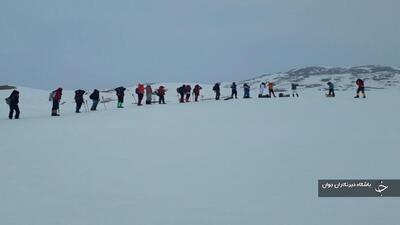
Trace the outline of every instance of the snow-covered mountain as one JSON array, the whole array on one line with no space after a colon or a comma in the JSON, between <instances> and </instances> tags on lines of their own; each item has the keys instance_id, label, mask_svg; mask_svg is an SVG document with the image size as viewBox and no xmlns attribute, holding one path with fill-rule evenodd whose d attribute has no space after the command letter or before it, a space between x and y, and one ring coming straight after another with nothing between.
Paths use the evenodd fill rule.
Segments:
<instances>
[{"instance_id":1,"label":"snow-covered mountain","mask_svg":"<svg viewBox=\"0 0 400 225\"><path fill-rule=\"evenodd\" d=\"M400 67L372 65L365 66L359 66L347 68L339 67L328 67L314 66L290 70L286 72L282 72L267 74L235 82L239 85L246 83L251 84L252 90L256 92L261 82L274 82L276 85L276 92L282 92L290 90L291 83L296 83L300 85L300 88L310 90L325 90L327 86L326 83L329 81L334 82L336 91L343 91L355 89L355 82L359 77L365 81L366 89L368 91L379 89L400 89ZM171 90L174 90L183 83L188 84L186 81L182 83L151 83L152 87L157 87L160 85L164 85ZM203 84L202 86L208 89L203 89L207 96L214 94L208 90L212 88L212 84ZM226 81L221 83L222 84L222 88L229 92L231 82ZM14 86L4 85L0 85L0 90L7 90L15 88ZM108 90L103 90L106 96L109 93L113 94L114 89L112 88ZM135 90L131 85L129 90ZM195 83L189 83L194 87Z\"/></svg>"},{"instance_id":2,"label":"snow-covered mountain","mask_svg":"<svg viewBox=\"0 0 400 225\"><path fill-rule=\"evenodd\" d=\"M253 78L238 82L241 84L245 82L252 84L255 89L258 83L269 81L274 82L281 91L290 89L290 83L296 83L302 85L304 89L309 89L322 90L326 87L326 83L329 81L333 82L338 90L347 90L355 88L355 81L359 78L365 80L366 88L367 90L378 89L391 89L393 88L400 89L400 68L396 67L386 66L369 65L367 66L360 66L348 68L336 67L320 67L316 66L290 70L286 72L270 74L266 74Z\"/></svg>"}]
</instances>

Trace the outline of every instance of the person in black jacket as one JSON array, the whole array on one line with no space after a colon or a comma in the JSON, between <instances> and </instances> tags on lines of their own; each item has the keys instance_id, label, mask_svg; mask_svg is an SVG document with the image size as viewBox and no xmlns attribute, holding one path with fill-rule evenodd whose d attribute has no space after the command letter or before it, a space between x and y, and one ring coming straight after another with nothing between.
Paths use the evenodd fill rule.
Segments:
<instances>
[{"instance_id":1,"label":"person in black jacket","mask_svg":"<svg viewBox=\"0 0 400 225\"><path fill-rule=\"evenodd\" d=\"M184 103L185 97L185 92L186 86L185 84L177 88L177 92L179 95L180 96L179 101L180 103Z\"/></svg>"},{"instance_id":2,"label":"person in black jacket","mask_svg":"<svg viewBox=\"0 0 400 225\"><path fill-rule=\"evenodd\" d=\"M192 89L190 85L188 85L190 84L186 85L184 90L185 94L186 98L185 96L185 101L188 102L190 101L191 91Z\"/></svg>"},{"instance_id":3,"label":"person in black jacket","mask_svg":"<svg viewBox=\"0 0 400 225\"><path fill-rule=\"evenodd\" d=\"M235 82L233 82L230 87L231 87L231 98L233 98L237 99L237 93L238 95L237 90L237 86Z\"/></svg>"},{"instance_id":4,"label":"person in black jacket","mask_svg":"<svg viewBox=\"0 0 400 225\"><path fill-rule=\"evenodd\" d=\"M216 95L215 99L218 100L220 99L220 83L216 83L213 88L213 92L214 91Z\"/></svg>"},{"instance_id":5,"label":"person in black jacket","mask_svg":"<svg viewBox=\"0 0 400 225\"><path fill-rule=\"evenodd\" d=\"M125 88L121 86L122 87L119 87L115 89L117 97L118 97L118 103L117 107L119 108L123 108L124 97L124 93L126 89L127 88Z\"/></svg>"},{"instance_id":6,"label":"person in black jacket","mask_svg":"<svg viewBox=\"0 0 400 225\"><path fill-rule=\"evenodd\" d=\"M83 102L84 104L84 99L83 95L85 94L85 91L80 89L78 90L76 90L75 93L76 110L76 113L80 113L80 109L81 109Z\"/></svg>"},{"instance_id":7,"label":"person in black jacket","mask_svg":"<svg viewBox=\"0 0 400 225\"><path fill-rule=\"evenodd\" d=\"M292 83L291 86L292 93L292 97L295 97L295 94L298 98L299 96L299 95L297 91L297 88L299 85L295 83Z\"/></svg>"},{"instance_id":8,"label":"person in black jacket","mask_svg":"<svg viewBox=\"0 0 400 225\"><path fill-rule=\"evenodd\" d=\"M92 104L91 111L95 111L97 110L97 106L100 100L100 94L99 90L95 89L89 97L92 100Z\"/></svg>"},{"instance_id":9,"label":"person in black jacket","mask_svg":"<svg viewBox=\"0 0 400 225\"><path fill-rule=\"evenodd\" d=\"M19 92L17 90L13 90L13 91L10 96L6 99L7 105L8 103L10 108L9 115L9 119L13 119L14 112L15 110L15 119L19 119L20 114L19 105L18 107L19 101Z\"/></svg>"}]
</instances>

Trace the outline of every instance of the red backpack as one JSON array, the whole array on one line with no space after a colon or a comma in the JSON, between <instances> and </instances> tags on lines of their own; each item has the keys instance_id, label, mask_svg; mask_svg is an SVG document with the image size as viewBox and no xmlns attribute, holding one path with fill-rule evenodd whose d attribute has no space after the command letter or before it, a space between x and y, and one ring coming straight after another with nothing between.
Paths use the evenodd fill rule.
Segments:
<instances>
[{"instance_id":1,"label":"red backpack","mask_svg":"<svg viewBox=\"0 0 400 225\"><path fill-rule=\"evenodd\" d=\"M356 84L360 87L364 87L364 83L363 80L359 79L356 81Z\"/></svg>"}]
</instances>

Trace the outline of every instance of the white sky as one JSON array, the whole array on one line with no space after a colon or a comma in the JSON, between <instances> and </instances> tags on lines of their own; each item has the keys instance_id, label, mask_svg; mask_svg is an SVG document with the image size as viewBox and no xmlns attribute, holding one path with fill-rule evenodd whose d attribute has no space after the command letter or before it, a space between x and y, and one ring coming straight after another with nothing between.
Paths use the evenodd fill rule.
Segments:
<instances>
[{"instance_id":1,"label":"white sky","mask_svg":"<svg viewBox=\"0 0 400 225\"><path fill-rule=\"evenodd\" d=\"M11 84L42 88L52 88L60 86L67 88L103 88L121 85L133 85L139 82L173 82L188 81L210 83L217 81L230 81L244 79L266 73L285 71L298 67L317 65L338 66L347 66L371 64L400 65L400 1L395 0L195 0L19 0L0 0L0 84Z\"/></svg>"}]
</instances>

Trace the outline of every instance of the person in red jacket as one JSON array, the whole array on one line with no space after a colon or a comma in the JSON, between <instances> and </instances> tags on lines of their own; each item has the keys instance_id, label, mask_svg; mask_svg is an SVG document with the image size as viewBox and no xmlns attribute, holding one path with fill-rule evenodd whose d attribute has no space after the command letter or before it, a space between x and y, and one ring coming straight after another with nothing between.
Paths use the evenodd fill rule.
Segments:
<instances>
[{"instance_id":1,"label":"person in red jacket","mask_svg":"<svg viewBox=\"0 0 400 225\"><path fill-rule=\"evenodd\" d=\"M52 105L52 112L51 116L60 116L59 111L59 104L61 100L62 96L62 88L58 88L58 89L52 92L50 98L53 104Z\"/></svg>"},{"instance_id":2,"label":"person in red jacket","mask_svg":"<svg viewBox=\"0 0 400 225\"><path fill-rule=\"evenodd\" d=\"M186 85L185 88L184 93L185 91L185 97L186 95L185 100L187 102L191 101L190 100L191 93L191 89L192 89L190 85Z\"/></svg>"},{"instance_id":3,"label":"person in red jacket","mask_svg":"<svg viewBox=\"0 0 400 225\"><path fill-rule=\"evenodd\" d=\"M195 97L195 102L199 101L198 100L199 95L200 97L200 90L203 88L198 84L196 84L193 90L193 93Z\"/></svg>"},{"instance_id":4,"label":"person in red jacket","mask_svg":"<svg viewBox=\"0 0 400 225\"><path fill-rule=\"evenodd\" d=\"M356 94L355 98L359 98L359 93L361 92L363 94L363 98L366 98L365 92L364 81L360 79L357 79L356 84L358 86L357 90L357 94Z\"/></svg>"},{"instance_id":5,"label":"person in red jacket","mask_svg":"<svg viewBox=\"0 0 400 225\"><path fill-rule=\"evenodd\" d=\"M160 86L156 91L157 96L158 94L159 100L159 104L166 104L165 101L165 96L166 90L164 86Z\"/></svg>"},{"instance_id":6,"label":"person in red jacket","mask_svg":"<svg viewBox=\"0 0 400 225\"><path fill-rule=\"evenodd\" d=\"M144 96L145 90L145 88L143 84L138 84L138 86L135 91L138 96L138 101L137 105L140 106L142 106L142 101Z\"/></svg>"}]
</instances>

